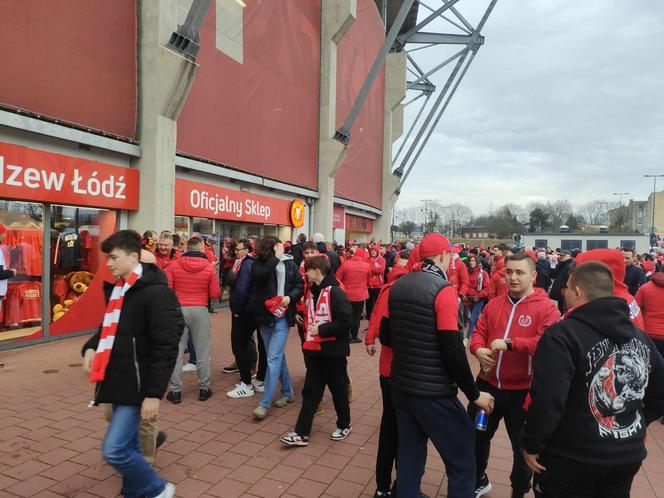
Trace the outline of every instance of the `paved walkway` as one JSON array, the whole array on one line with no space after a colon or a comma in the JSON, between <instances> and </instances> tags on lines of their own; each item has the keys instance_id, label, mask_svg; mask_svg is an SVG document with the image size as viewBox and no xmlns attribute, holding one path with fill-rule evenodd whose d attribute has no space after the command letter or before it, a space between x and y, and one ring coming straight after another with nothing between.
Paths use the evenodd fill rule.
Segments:
<instances>
[{"instance_id":1,"label":"paved walkway","mask_svg":"<svg viewBox=\"0 0 664 498\"><path fill-rule=\"evenodd\" d=\"M158 453L155 465L166 479L177 484L177 495L184 498L205 497L311 497L325 496L346 498L372 495L375 490L374 471L381 407L377 359L368 357L362 345L353 345L350 369L356 392L356 401L351 405L353 432L345 442L334 442L328 439L336 421L329 393L325 397L325 413L316 418L310 445L305 448L284 448L278 440L279 435L293 428L300 405L299 401L283 409L273 408L265 422L255 422L250 414L260 399L231 400L224 395L237 380L235 375L224 375L220 369L231 361L228 311L221 311L213 316L213 397L206 402L198 402L195 374L187 374L182 404L175 406L164 400L161 406L160 428L168 431L168 440ZM0 383L2 395L0 409L0 497L115 497L120 489L120 478L102 461L99 448L106 426L100 408L87 408L93 389L83 377L79 350L85 339L79 337L48 344L0 353ZM664 497L664 425L652 424L648 439L649 456L637 478L632 494L633 498ZM502 428L494 440L489 472L494 488L489 498L509 498L509 471L511 467L511 448ZM446 496L446 483L443 464L431 446L422 490L430 496ZM296 390L301 391L305 371L297 334L292 332L288 346L287 355Z\"/></svg>"}]
</instances>

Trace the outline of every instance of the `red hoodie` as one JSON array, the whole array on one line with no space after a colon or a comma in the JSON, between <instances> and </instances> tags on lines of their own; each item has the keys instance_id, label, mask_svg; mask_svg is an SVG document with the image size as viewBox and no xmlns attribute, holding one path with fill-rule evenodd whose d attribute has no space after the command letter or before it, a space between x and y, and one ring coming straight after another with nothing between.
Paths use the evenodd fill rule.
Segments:
<instances>
[{"instance_id":1,"label":"red hoodie","mask_svg":"<svg viewBox=\"0 0 664 498\"><path fill-rule=\"evenodd\" d=\"M169 285L175 292L181 306L208 306L208 300L217 299L222 295L216 271L203 252L188 252L168 265L166 272Z\"/></svg>"},{"instance_id":2,"label":"red hoodie","mask_svg":"<svg viewBox=\"0 0 664 498\"><path fill-rule=\"evenodd\" d=\"M478 300L488 297L491 282L488 273L482 269L479 264L473 271L468 273L469 277L469 281L468 290L466 296L469 297L477 297ZM468 306L472 306L473 302L468 300L465 301Z\"/></svg>"},{"instance_id":3,"label":"red hoodie","mask_svg":"<svg viewBox=\"0 0 664 498\"><path fill-rule=\"evenodd\" d=\"M487 373L487 382L499 389L512 390L525 390L529 388L532 376L532 361L539 341L545 329L560 320L560 314L556 306L542 289L536 288L533 293L514 304L506 294L489 301L478 321L471 340L470 351L474 356L479 348L490 348L492 340L511 338L513 351L502 351L498 353L496 368Z\"/></svg>"},{"instance_id":4,"label":"red hoodie","mask_svg":"<svg viewBox=\"0 0 664 498\"><path fill-rule=\"evenodd\" d=\"M651 281L640 287L635 298L643 314L645 325L644 331L654 340L660 341L664 341L664 273L658 272L653 275Z\"/></svg>"},{"instance_id":5,"label":"red hoodie","mask_svg":"<svg viewBox=\"0 0 664 498\"><path fill-rule=\"evenodd\" d=\"M630 311L630 319L640 330L645 331L644 319L638 304L634 297L629 293L628 288L624 283L626 269L624 262L622 251L615 249L594 249L577 255L575 264L579 265L589 261L599 261L609 266L612 270L614 286L613 296L622 298L627 301Z\"/></svg>"},{"instance_id":6,"label":"red hoodie","mask_svg":"<svg viewBox=\"0 0 664 498\"><path fill-rule=\"evenodd\" d=\"M504 256L500 255L502 256L495 256L492 265L491 270L491 274L492 276L502 269L505 268L505 260Z\"/></svg>"},{"instance_id":7,"label":"red hoodie","mask_svg":"<svg viewBox=\"0 0 664 498\"><path fill-rule=\"evenodd\" d=\"M454 254L447 273L449 283L457 289L459 296L463 297L468 294L469 278L468 270L464 262L455 255Z\"/></svg>"},{"instance_id":8,"label":"red hoodie","mask_svg":"<svg viewBox=\"0 0 664 498\"><path fill-rule=\"evenodd\" d=\"M155 257L157 266L163 271L166 271L166 269L172 262L180 257L181 253L174 249L173 248L170 252L165 255L160 253L158 250L153 253Z\"/></svg>"},{"instance_id":9,"label":"red hoodie","mask_svg":"<svg viewBox=\"0 0 664 498\"><path fill-rule=\"evenodd\" d=\"M381 256L377 256L376 258L371 258L370 262L371 272L370 280L369 284L369 288L381 288L384 284L384 276L385 272L386 262L385 258Z\"/></svg>"},{"instance_id":10,"label":"red hoodie","mask_svg":"<svg viewBox=\"0 0 664 498\"><path fill-rule=\"evenodd\" d=\"M389 292L395 281L402 276L409 272L403 268L394 266L388 275L388 282L381 290L374 306L365 337L365 345L374 345L380 331L380 326L383 318L387 318L389 315L388 303L389 305ZM392 348L385 345L381 345L379 361L379 375L385 377L390 377L393 354Z\"/></svg>"},{"instance_id":11,"label":"red hoodie","mask_svg":"<svg viewBox=\"0 0 664 498\"><path fill-rule=\"evenodd\" d=\"M504 266L496 272L492 274L490 281L489 288L487 291L487 296L489 300L490 300L498 296L505 296L508 292L508 288L505 277L506 269Z\"/></svg>"},{"instance_id":12,"label":"red hoodie","mask_svg":"<svg viewBox=\"0 0 664 498\"><path fill-rule=\"evenodd\" d=\"M337 272L336 277L339 282L344 285L349 302L358 302L367 300L369 296L368 291L369 282L371 274L371 268L369 264L365 259L366 255L366 251L362 249L358 249L353 257L343 263Z\"/></svg>"}]
</instances>

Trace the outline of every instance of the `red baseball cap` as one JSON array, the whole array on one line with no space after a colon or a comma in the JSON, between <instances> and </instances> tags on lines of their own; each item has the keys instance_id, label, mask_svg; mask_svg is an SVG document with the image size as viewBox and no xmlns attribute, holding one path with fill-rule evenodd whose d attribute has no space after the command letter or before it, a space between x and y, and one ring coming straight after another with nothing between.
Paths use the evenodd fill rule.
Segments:
<instances>
[{"instance_id":1,"label":"red baseball cap","mask_svg":"<svg viewBox=\"0 0 664 498\"><path fill-rule=\"evenodd\" d=\"M424 237L419 245L419 255L420 259L438 255L444 253L444 252L459 253L461 249L460 247L456 247L450 244L449 240L443 235L436 233L429 233Z\"/></svg>"}]
</instances>

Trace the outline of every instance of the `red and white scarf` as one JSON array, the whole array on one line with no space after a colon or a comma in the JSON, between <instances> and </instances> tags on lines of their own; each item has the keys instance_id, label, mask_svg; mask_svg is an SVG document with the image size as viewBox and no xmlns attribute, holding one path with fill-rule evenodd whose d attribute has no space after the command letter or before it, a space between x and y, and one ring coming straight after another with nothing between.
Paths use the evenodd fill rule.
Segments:
<instances>
[{"instance_id":1,"label":"red and white scarf","mask_svg":"<svg viewBox=\"0 0 664 498\"><path fill-rule=\"evenodd\" d=\"M124 297L127 292L136 282L142 276L143 268L140 263L126 280L122 278L118 279L113 289L107 305L102 325L101 334L100 338L93 361L91 373L89 377L89 381L94 383L101 382L105 379L105 372L110 359L113 346L122 309Z\"/></svg>"},{"instance_id":2,"label":"red and white scarf","mask_svg":"<svg viewBox=\"0 0 664 498\"><path fill-rule=\"evenodd\" d=\"M332 322L331 301L331 285L321 290L318 300L314 306L314 299L310 290L308 293L305 302L306 307L305 334L305 340L303 346L303 350L320 351L321 347L320 343L335 340L335 337L330 337L322 338L319 336L312 336L309 331L313 325L319 325Z\"/></svg>"},{"instance_id":3,"label":"red and white scarf","mask_svg":"<svg viewBox=\"0 0 664 498\"><path fill-rule=\"evenodd\" d=\"M246 256L244 256L244 257L236 259L234 262L233 266L231 271L234 273L238 273L240 269L241 265L243 261Z\"/></svg>"}]
</instances>

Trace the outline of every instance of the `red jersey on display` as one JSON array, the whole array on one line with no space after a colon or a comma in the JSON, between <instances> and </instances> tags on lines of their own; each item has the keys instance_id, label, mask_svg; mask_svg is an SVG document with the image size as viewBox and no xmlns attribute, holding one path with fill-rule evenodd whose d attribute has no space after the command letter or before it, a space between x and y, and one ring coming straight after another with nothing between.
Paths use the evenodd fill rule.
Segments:
<instances>
[{"instance_id":1,"label":"red jersey on display","mask_svg":"<svg viewBox=\"0 0 664 498\"><path fill-rule=\"evenodd\" d=\"M10 283L6 300L4 322L11 324L17 324L26 322L41 321L42 304L41 283L30 281L21 283Z\"/></svg>"}]
</instances>

